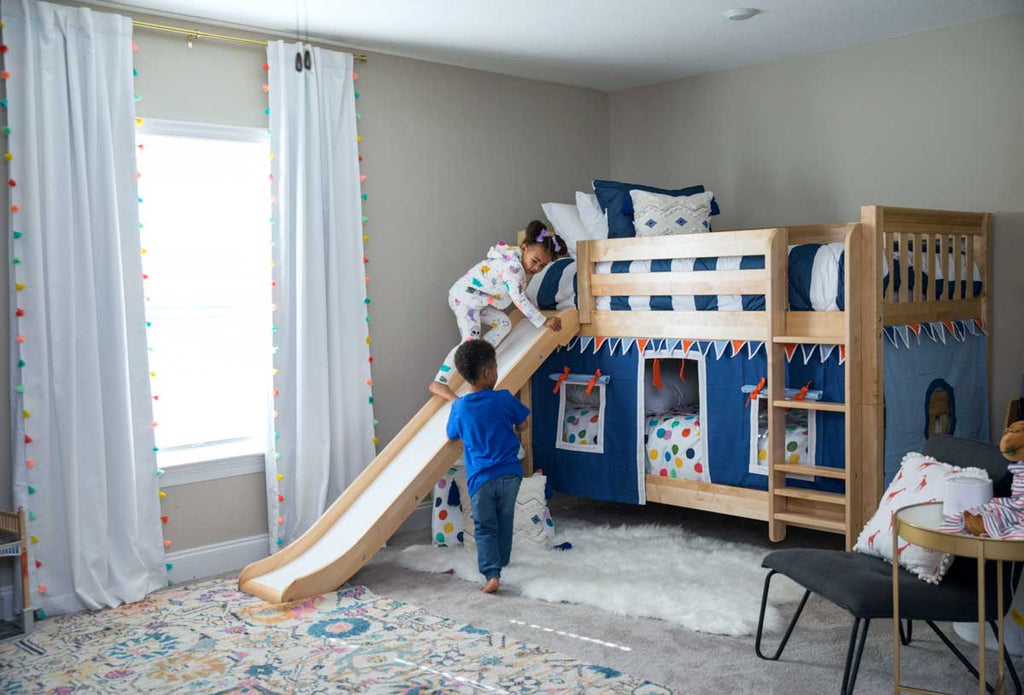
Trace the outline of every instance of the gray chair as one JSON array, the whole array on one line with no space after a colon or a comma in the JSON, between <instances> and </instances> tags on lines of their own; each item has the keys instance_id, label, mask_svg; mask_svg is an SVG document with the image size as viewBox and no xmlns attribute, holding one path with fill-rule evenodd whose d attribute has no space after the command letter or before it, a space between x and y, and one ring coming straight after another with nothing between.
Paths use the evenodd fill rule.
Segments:
<instances>
[{"instance_id":1,"label":"gray chair","mask_svg":"<svg viewBox=\"0 0 1024 695\"><path fill-rule=\"evenodd\" d=\"M761 565L769 570L765 580L755 645L756 656L771 661L780 659L810 594L821 596L849 612L854 619L851 631L840 695L852 695L871 620L879 618L892 619L892 567L883 560L857 553L817 549L785 549L768 553ZM900 634L902 644L911 644L913 620L923 620L977 679L978 670L937 626L937 622L975 622L977 618L977 568L972 560L955 560L941 584L929 585L905 570L900 569ZM1008 497L1012 481L1007 462L994 445L936 434L925 445L923 453L953 465L985 468L994 482L994 495ZM803 587L805 592L774 654L767 656L762 651L763 624L772 576L782 574ZM996 618L1009 610L1013 592L1006 591L1002 605L996 606L996 571L994 561L986 566L986 619L994 627ZM1019 577L1021 567L1005 563L1004 580L1011 588ZM1007 654L1007 668L1019 695L1022 684Z\"/></svg>"}]
</instances>

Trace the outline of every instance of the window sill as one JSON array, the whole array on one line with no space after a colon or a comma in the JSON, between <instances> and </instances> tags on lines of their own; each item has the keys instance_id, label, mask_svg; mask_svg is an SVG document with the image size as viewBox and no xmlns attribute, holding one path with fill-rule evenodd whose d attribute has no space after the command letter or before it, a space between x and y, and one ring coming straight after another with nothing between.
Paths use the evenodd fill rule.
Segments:
<instances>
[{"instance_id":1,"label":"window sill","mask_svg":"<svg viewBox=\"0 0 1024 695\"><path fill-rule=\"evenodd\" d=\"M263 473L265 469L265 457L262 452L256 453L250 451L242 454L235 446L233 452L231 447L207 447L159 455L158 462L164 473L160 480L160 487L165 488L212 480L256 473Z\"/></svg>"}]
</instances>

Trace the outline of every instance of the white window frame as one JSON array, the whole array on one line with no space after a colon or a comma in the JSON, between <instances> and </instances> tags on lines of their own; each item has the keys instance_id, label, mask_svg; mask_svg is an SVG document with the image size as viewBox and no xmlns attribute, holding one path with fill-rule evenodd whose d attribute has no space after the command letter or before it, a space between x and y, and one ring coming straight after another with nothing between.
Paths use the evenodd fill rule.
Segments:
<instances>
[{"instance_id":1,"label":"white window frame","mask_svg":"<svg viewBox=\"0 0 1024 695\"><path fill-rule=\"evenodd\" d=\"M759 465L758 458L759 418L762 407L767 407L767 398L755 398L756 407L751 407L749 461L748 469L751 474L768 476L767 458L765 466ZM816 466L816 411L808 410L808 461L806 465ZM787 474L786 479L798 480L810 482L814 482L814 476L795 474ZM767 457L771 456L770 450Z\"/></svg>"},{"instance_id":2,"label":"white window frame","mask_svg":"<svg viewBox=\"0 0 1024 695\"><path fill-rule=\"evenodd\" d=\"M253 439L223 441L178 447L165 451L158 452L158 466L165 472L160 478L160 488L167 488L194 483L255 473L264 473L266 465L265 454L265 442ZM202 123L150 118L145 118L138 131L142 135L159 135L245 142L268 142L267 129L257 127Z\"/></svg>"},{"instance_id":3,"label":"white window frame","mask_svg":"<svg viewBox=\"0 0 1024 695\"><path fill-rule=\"evenodd\" d=\"M604 454L604 444L606 433L605 427L606 391L607 384L597 381L593 388L598 391L599 396L598 419L597 427L600 435L598 443L594 445L590 444L582 445L563 441L562 435L565 427L565 415L568 386L585 386L584 384L563 382L559 391L559 406L557 426L555 434L555 446L559 449L575 451L586 453L599 454Z\"/></svg>"},{"instance_id":4,"label":"white window frame","mask_svg":"<svg viewBox=\"0 0 1024 695\"><path fill-rule=\"evenodd\" d=\"M701 430L700 454L705 471L705 478L709 483L711 466L708 455L707 441L710 430L706 416L707 400L706 355L693 348L688 352L681 348L673 349L649 350L642 353L638 360L637 389L637 462L639 485L641 492L641 504L646 504L647 448L644 442L647 415L644 395L644 386L647 361L655 359L675 359L696 361L698 370L699 418Z\"/></svg>"}]
</instances>

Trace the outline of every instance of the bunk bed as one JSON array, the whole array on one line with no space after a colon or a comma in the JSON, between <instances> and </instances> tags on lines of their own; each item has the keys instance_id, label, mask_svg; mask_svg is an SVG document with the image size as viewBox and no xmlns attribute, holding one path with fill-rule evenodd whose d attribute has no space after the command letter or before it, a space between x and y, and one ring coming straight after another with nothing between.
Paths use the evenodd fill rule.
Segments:
<instances>
[{"instance_id":1,"label":"bunk bed","mask_svg":"<svg viewBox=\"0 0 1024 695\"><path fill-rule=\"evenodd\" d=\"M524 436L528 467L542 468L558 490L587 497L663 503L767 521L770 540L780 541L791 525L843 534L849 548L876 507L886 478L885 457L902 456L903 442L885 432L887 415L895 437L896 397L903 375L890 372L887 391L885 355L909 335L920 340L922 332L946 344L944 331L970 342L985 377L973 381L990 380L990 347L983 334L991 320L990 215L867 205L859 222L578 242L573 272L556 275L555 265L531 288L535 295L540 285L579 308L579 340L549 357L520 396L534 411ZM695 361L700 370L700 399L688 410L648 414L642 404L644 375L652 355L661 360ZM957 397L973 411L960 419L987 436L988 386ZM736 417L752 416L739 427L713 424L716 413L728 406ZM735 461L697 460L715 450L731 445ZM627 432L629 418L640 419L640 429L615 446L615 431ZM947 348L932 370L962 360ZM811 265L831 279L823 283L803 277ZM654 464L662 458L679 466L676 478ZM715 374L730 356L740 359L725 376ZM807 434L817 422L817 463ZM605 406L597 413L593 392L604 390ZM816 351L821 359L812 363L792 356ZM763 466L759 479L753 465L759 457ZM812 382L818 399L805 395ZM622 368L627 353L635 361Z\"/></svg>"}]
</instances>

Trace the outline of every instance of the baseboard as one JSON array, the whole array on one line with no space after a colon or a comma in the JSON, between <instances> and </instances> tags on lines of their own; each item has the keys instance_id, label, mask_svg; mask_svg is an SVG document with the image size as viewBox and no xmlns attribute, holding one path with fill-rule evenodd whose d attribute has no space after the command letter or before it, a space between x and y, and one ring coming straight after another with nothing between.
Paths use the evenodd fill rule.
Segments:
<instances>
[{"instance_id":1,"label":"baseboard","mask_svg":"<svg viewBox=\"0 0 1024 695\"><path fill-rule=\"evenodd\" d=\"M269 553L269 542L267 533L260 535L187 549L166 554L164 559L173 566L168 572L168 578L176 583L215 576L240 570L250 563L266 557Z\"/></svg>"},{"instance_id":2,"label":"baseboard","mask_svg":"<svg viewBox=\"0 0 1024 695\"><path fill-rule=\"evenodd\" d=\"M429 531L431 527L432 512L433 508L429 499L416 507L404 523L399 528L398 533L425 531Z\"/></svg>"}]
</instances>

